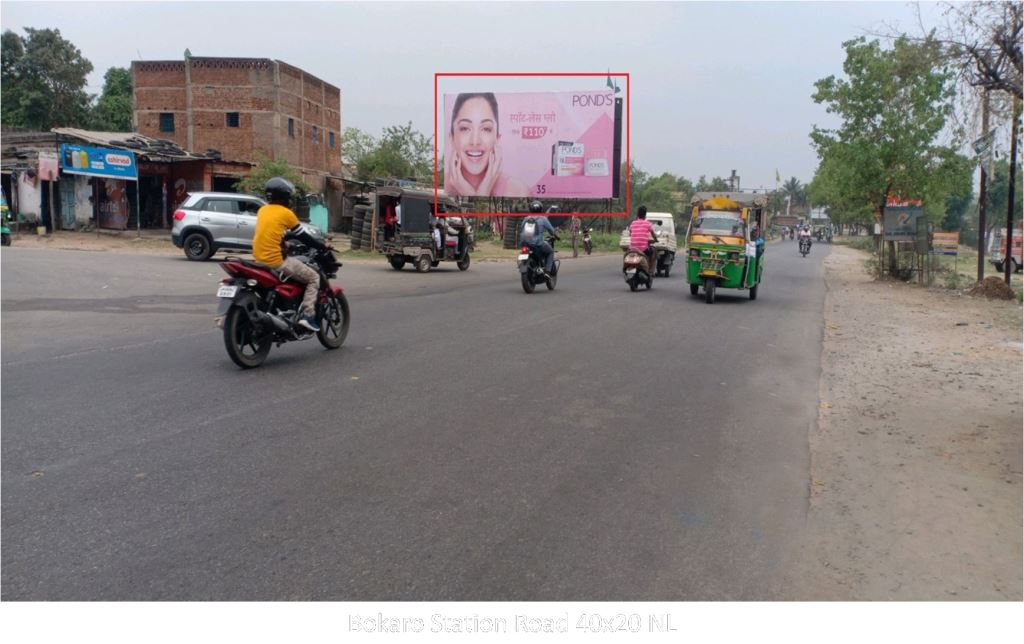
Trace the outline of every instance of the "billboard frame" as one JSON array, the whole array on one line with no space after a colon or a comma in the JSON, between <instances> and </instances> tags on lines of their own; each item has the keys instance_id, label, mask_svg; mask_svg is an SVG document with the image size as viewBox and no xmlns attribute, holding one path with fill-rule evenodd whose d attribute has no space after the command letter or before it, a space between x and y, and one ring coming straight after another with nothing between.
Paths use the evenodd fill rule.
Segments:
<instances>
[{"instance_id":1,"label":"billboard frame","mask_svg":"<svg viewBox=\"0 0 1024 644\"><path fill-rule=\"evenodd\" d=\"M439 78L444 77L610 77L625 77L626 81L625 105L628 111L630 103L630 74L626 72L607 72L434 72L434 168L433 185L435 212L438 212L439 195L438 148L438 116ZM626 119L626 152L625 156L626 180L625 211L621 212L583 213L561 212L558 215L584 214L589 217L607 216L628 217L631 211L630 150L631 141L630 130L631 110ZM529 216L530 212L512 213L465 212L462 216L473 217L490 217ZM616 166L621 166L621 162Z\"/></svg>"}]
</instances>

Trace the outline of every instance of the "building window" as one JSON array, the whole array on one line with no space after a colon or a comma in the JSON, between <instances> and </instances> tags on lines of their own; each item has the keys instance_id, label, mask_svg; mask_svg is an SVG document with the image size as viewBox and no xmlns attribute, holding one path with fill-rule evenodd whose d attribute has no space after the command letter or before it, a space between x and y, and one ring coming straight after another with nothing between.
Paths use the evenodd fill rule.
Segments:
<instances>
[{"instance_id":1,"label":"building window","mask_svg":"<svg viewBox=\"0 0 1024 644\"><path fill-rule=\"evenodd\" d=\"M175 132L174 113L160 113L160 123L159 128L161 132Z\"/></svg>"},{"instance_id":2,"label":"building window","mask_svg":"<svg viewBox=\"0 0 1024 644\"><path fill-rule=\"evenodd\" d=\"M235 128L239 127L239 112L230 112L226 114L226 123L227 127Z\"/></svg>"},{"instance_id":3,"label":"building window","mask_svg":"<svg viewBox=\"0 0 1024 644\"><path fill-rule=\"evenodd\" d=\"M288 122L288 136L294 138L294 119L289 117Z\"/></svg>"},{"instance_id":4,"label":"building window","mask_svg":"<svg viewBox=\"0 0 1024 644\"><path fill-rule=\"evenodd\" d=\"M335 146L335 136L334 132L329 132L329 146L332 150Z\"/></svg>"},{"instance_id":5,"label":"building window","mask_svg":"<svg viewBox=\"0 0 1024 644\"><path fill-rule=\"evenodd\" d=\"M317 126L312 126L312 143L314 144L318 144L319 140L319 132Z\"/></svg>"}]
</instances>

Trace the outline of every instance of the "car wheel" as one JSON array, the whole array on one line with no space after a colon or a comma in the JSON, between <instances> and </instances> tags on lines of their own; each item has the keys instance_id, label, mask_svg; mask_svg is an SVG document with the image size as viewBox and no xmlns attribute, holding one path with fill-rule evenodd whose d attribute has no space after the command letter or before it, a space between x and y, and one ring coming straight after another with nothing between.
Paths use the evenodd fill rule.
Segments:
<instances>
[{"instance_id":1,"label":"car wheel","mask_svg":"<svg viewBox=\"0 0 1024 644\"><path fill-rule=\"evenodd\" d=\"M471 260L468 252L463 255L465 256L457 262L457 266L460 271L466 271L470 266Z\"/></svg>"},{"instance_id":2,"label":"car wheel","mask_svg":"<svg viewBox=\"0 0 1024 644\"><path fill-rule=\"evenodd\" d=\"M1011 257L1010 262L1011 273L1021 272L1021 267L1015 259Z\"/></svg>"},{"instance_id":3,"label":"car wheel","mask_svg":"<svg viewBox=\"0 0 1024 644\"><path fill-rule=\"evenodd\" d=\"M757 298L759 284L756 284L750 289L749 294L749 299L752 300L756 300Z\"/></svg>"},{"instance_id":4,"label":"car wheel","mask_svg":"<svg viewBox=\"0 0 1024 644\"><path fill-rule=\"evenodd\" d=\"M205 261L213 254L211 244L209 239L204 233L192 233L185 238L183 245L186 257L190 260L197 261Z\"/></svg>"},{"instance_id":5,"label":"car wheel","mask_svg":"<svg viewBox=\"0 0 1024 644\"><path fill-rule=\"evenodd\" d=\"M415 265L418 272L425 273L429 271L431 266L431 258L427 255L421 255L417 260Z\"/></svg>"},{"instance_id":6,"label":"car wheel","mask_svg":"<svg viewBox=\"0 0 1024 644\"><path fill-rule=\"evenodd\" d=\"M691 295L695 296L698 295L699 288L699 284L690 284L689 286Z\"/></svg>"},{"instance_id":7,"label":"car wheel","mask_svg":"<svg viewBox=\"0 0 1024 644\"><path fill-rule=\"evenodd\" d=\"M406 262L405 257L400 255L393 255L388 258L391 266L396 270L402 270Z\"/></svg>"}]
</instances>

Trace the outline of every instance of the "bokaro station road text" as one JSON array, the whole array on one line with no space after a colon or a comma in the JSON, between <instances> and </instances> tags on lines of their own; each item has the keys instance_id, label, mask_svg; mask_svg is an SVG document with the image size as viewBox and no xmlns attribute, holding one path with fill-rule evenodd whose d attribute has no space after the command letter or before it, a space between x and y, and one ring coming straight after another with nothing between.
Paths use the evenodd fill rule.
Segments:
<instances>
[{"instance_id":1,"label":"bokaro station road text","mask_svg":"<svg viewBox=\"0 0 1024 644\"><path fill-rule=\"evenodd\" d=\"M651 614L627 613L602 614L596 613L584 613L572 616L568 612L554 616L535 616L520 614L509 616L482 616L477 614L457 616L434 613L427 617L388 617L379 612L374 615L353 614L349 616L348 632L377 633L545 633L567 633L571 631L599 633L626 632L632 633L647 632L673 632L677 630L671 613Z\"/></svg>"}]
</instances>

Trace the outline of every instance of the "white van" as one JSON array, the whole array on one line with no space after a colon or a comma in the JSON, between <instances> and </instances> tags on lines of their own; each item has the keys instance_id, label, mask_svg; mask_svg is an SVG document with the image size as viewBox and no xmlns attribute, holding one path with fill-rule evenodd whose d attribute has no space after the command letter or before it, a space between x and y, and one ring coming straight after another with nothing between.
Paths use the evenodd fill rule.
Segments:
<instances>
[{"instance_id":1,"label":"white van","mask_svg":"<svg viewBox=\"0 0 1024 644\"><path fill-rule=\"evenodd\" d=\"M658 252L657 274L667 277L673 264L677 246L674 217L672 213L662 212L648 212L646 219L651 222L659 239L658 243L653 245ZM625 252L629 247L629 231L628 226L623 232L620 238L620 248Z\"/></svg>"}]
</instances>

